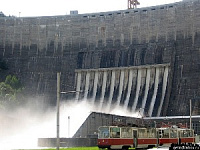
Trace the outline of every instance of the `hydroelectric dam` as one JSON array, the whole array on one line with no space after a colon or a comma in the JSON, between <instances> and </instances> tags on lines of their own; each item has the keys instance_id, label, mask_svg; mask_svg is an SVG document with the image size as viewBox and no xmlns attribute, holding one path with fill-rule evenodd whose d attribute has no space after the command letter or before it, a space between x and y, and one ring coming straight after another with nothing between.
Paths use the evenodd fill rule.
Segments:
<instances>
[{"instance_id":1,"label":"hydroelectric dam","mask_svg":"<svg viewBox=\"0 0 200 150\"><path fill-rule=\"evenodd\" d=\"M151 116L189 115L189 100L193 99L193 114L198 113L194 108L199 108L200 84L200 9L200 0L184 0L180 2L163 5L141 8L106 12L86 14L55 16L33 17L24 17L0 16L0 61L6 63L8 70L0 72L2 77L9 73L17 76L25 87L26 93L34 97L43 97L45 102L56 105L56 76L57 72L61 72L61 91L67 91L76 90L84 92L74 94L74 101L86 100L97 105L100 112L104 109L112 109L110 105L120 106L133 112L141 109L142 112Z\"/></svg>"}]
</instances>

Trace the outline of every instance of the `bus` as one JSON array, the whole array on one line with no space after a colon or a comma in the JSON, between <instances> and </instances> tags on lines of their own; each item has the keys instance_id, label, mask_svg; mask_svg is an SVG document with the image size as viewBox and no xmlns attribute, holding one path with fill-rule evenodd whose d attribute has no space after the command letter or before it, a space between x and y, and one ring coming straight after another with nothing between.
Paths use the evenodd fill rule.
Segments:
<instances>
[{"instance_id":1,"label":"bus","mask_svg":"<svg viewBox=\"0 0 200 150\"><path fill-rule=\"evenodd\" d=\"M98 130L98 145L99 149L117 150L127 150L130 148L151 148L157 146L168 146L172 144L172 143L176 144L187 143L194 143L195 139L194 135L194 131L193 129L183 128L175 128L171 127L159 128L150 128L130 127L109 126L100 126Z\"/></svg>"}]
</instances>

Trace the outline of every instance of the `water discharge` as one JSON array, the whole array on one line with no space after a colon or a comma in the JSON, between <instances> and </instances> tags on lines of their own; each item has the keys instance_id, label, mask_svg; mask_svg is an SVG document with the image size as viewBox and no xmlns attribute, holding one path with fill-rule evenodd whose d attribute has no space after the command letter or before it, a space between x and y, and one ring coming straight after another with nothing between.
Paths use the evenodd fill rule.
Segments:
<instances>
[{"instance_id":1,"label":"water discharge","mask_svg":"<svg viewBox=\"0 0 200 150\"><path fill-rule=\"evenodd\" d=\"M128 107L129 100L131 92L133 80L133 72L132 68L129 72L129 76L128 85L128 90L126 98L124 104L124 109L127 109Z\"/></svg>"},{"instance_id":2,"label":"water discharge","mask_svg":"<svg viewBox=\"0 0 200 150\"><path fill-rule=\"evenodd\" d=\"M19 149L33 149L37 148L37 144L38 138L56 138L56 109L52 108L45 112L35 109L31 108L27 106L25 107L16 109L14 112L0 112L0 146L2 150ZM86 119L93 110L91 109L92 107L87 103L83 101L78 103L62 103L60 109L60 137L72 137L78 129ZM69 122L69 116L70 118L70 125Z\"/></svg>"},{"instance_id":3,"label":"water discharge","mask_svg":"<svg viewBox=\"0 0 200 150\"><path fill-rule=\"evenodd\" d=\"M115 84L115 72L113 69L112 74L111 83L110 88L110 92L107 106L107 111L109 111L110 110L112 101L113 95Z\"/></svg>"},{"instance_id":4,"label":"water discharge","mask_svg":"<svg viewBox=\"0 0 200 150\"><path fill-rule=\"evenodd\" d=\"M132 113L138 110L141 110L141 114L147 113L149 116L156 115L160 115L160 111L162 106L164 102L167 89L167 80L169 72L169 64L159 64L157 65L148 65L140 66L122 67L110 68L88 69L81 69L76 71L76 77L77 91L84 91L84 100L87 101L87 98L90 97L92 103L99 106L97 110L101 112L104 105L107 109L107 112L115 108L110 106L115 103L117 107L123 105L124 109L127 110L132 109ZM154 105L159 108L156 111ZM75 96L79 98L78 101L80 101L80 96ZM162 87L161 87L160 83L162 79ZM160 92L162 88L162 93ZM162 94L162 96L157 96Z\"/></svg>"},{"instance_id":5,"label":"water discharge","mask_svg":"<svg viewBox=\"0 0 200 150\"><path fill-rule=\"evenodd\" d=\"M38 149L37 144L38 138L56 138L56 109L52 108L45 112L38 110L32 109L27 106L26 107L20 108L13 112L0 112L0 122L1 120L0 129L0 145L1 149L5 150L16 149ZM72 102L74 101L68 102L62 102L60 106L60 138L72 137L87 118L89 115L97 109L93 104L88 102L84 100L77 102ZM123 107L117 107L119 108L110 112L106 112L106 107L103 112L117 115L135 117L141 117L139 113L135 113L127 112L123 111Z\"/></svg>"},{"instance_id":6,"label":"water discharge","mask_svg":"<svg viewBox=\"0 0 200 150\"><path fill-rule=\"evenodd\" d=\"M154 106L156 99L158 89L159 79L159 75L160 69L158 68L156 68L156 73L154 87L154 91L151 101L150 107L148 113L149 116L152 116Z\"/></svg>"},{"instance_id":7,"label":"water discharge","mask_svg":"<svg viewBox=\"0 0 200 150\"><path fill-rule=\"evenodd\" d=\"M132 108L132 111L135 112L138 101L139 94L141 86L141 69L138 70L137 79L137 83L136 94Z\"/></svg>"},{"instance_id":8,"label":"water discharge","mask_svg":"<svg viewBox=\"0 0 200 150\"><path fill-rule=\"evenodd\" d=\"M0 137L2 137L0 140L0 145L1 149L5 150L14 149L36 148L37 146L37 138L42 137L47 137L54 136L56 134L50 132L55 131L55 127L52 125L55 125L55 117L54 117L52 112L48 112L48 116L46 113L40 115L36 113L34 114L33 112L26 108L19 108L17 111L13 112L5 112L7 113L2 112L0 113L1 123L0 127L3 132L0 133Z\"/></svg>"},{"instance_id":9,"label":"water discharge","mask_svg":"<svg viewBox=\"0 0 200 150\"><path fill-rule=\"evenodd\" d=\"M158 92L159 79L162 75L162 95L157 115L160 115L160 110L162 107L166 93L168 76L169 72L169 67L165 65L165 69L163 75L159 74L164 66L152 66L148 67L144 66L143 67L121 68L117 69L87 70L78 70L76 78L76 91L83 91L83 99L80 99L79 92L76 93L75 99L62 103L60 109L60 137L72 137L79 128L91 113L92 112L97 112L130 117L141 117L141 111L137 112L137 108L141 106L145 110L148 97L151 96L150 106L148 111L150 116L152 115ZM13 149L37 148L37 138L56 138L56 108L51 108L47 107L41 108L31 106L33 105L28 105L11 111L0 111L0 146L2 150ZM92 90L92 101L87 99L90 95ZM132 111L128 108L132 103ZM42 101L38 100L38 104L40 106ZM154 94L149 94L150 89ZM146 69L146 74L143 73ZM153 83L155 87L152 87ZM45 109L49 108L49 110Z\"/></svg>"},{"instance_id":10,"label":"water discharge","mask_svg":"<svg viewBox=\"0 0 200 150\"><path fill-rule=\"evenodd\" d=\"M124 82L124 70L121 71L120 80L119 91L119 95L118 96L116 105L119 106L120 104L120 102L122 94Z\"/></svg>"},{"instance_id":11,"label":"water discharge","mask_svg":"<svg viewBox=\"0 0 200 150\"><path fill-rule=\"evenodd\" d=\"M84 99L86 100L88 95L89 85L90 76L90 72L87 72L86 77L85 91L83 92L85 92L84 95Z\"/></svg>"},{"instance_id":12,"label":"water discharge","mask_svg":"<svg viewBox=\"0 0 200 150\"><path fill-rule=\"evenodd\" d=\"M94 84L93 93L92 100L94 104L95 100L95 99L97 91L98 77L98 71L95 71L95 75Z\"/></svg>"},{"instance_id":13,"label":"water discharge","mask_svg":"<svg viewBox=\"0 0 200 150\"><path fill-rule=\"evenodd\" d=\"M80 91L81 81L81 72L78 72L77 79L77 85L76 90L79 91ZM79 93L81 92L77 92L76 95L76 100L80 99L79 98Z\"/></svg>"},{"instance_id":14,"label":"water discharge","mask_svg":"<svg viewBox=\"0 0 200 150\"><path fill-rule=\"evenodd\" d=\"M107 76L107 72L105 72L107 71L103 72L103 80L102 91L100 100L99 109L97 110L102 110L102 108L104 100L105 92L106 88Z\"/></svg>"},{"instance_id":15,"label":"water discharge","mask_svg":"<svg viewBox=\"0 0 200 150\"><path fill-rule=\"evenodd\" d=\"M167 83L168 79L169 69L170 68L166 67L164 73L163 82L162 95L160 103L157 114L157 116L160 116L161 110L163 105L164 99L166 93Z\"/></svg>"},{"instance_id":16,"label":"water discharge","mask_svg":"<svg viewBox=\"0 0 200 150\"><path fill-rule=\"evenodd\" d=\"M144 96L142 102L141 110L141 114L144 114L144 111L147 99L149 89L150 79L150 75L151 69L149 68L148 67L146 77L145 90Z\"/></svg>"}]
</instances>

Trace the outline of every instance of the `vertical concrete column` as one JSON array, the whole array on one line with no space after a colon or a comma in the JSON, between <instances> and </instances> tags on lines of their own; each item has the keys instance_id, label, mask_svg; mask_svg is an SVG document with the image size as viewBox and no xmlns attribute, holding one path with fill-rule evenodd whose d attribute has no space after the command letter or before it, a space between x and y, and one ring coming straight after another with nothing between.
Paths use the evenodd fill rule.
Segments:
<instances>
[{"instance_id":1,"label":"vertical concrete column","mask_svg":"<svg viewBox=\"0 0 200 150\"><path fill-rule=\"evenodd\" d=\"M168 78L169 70L168 66L166 67L165 68L163 79L162 94L161 100L160 103L157 114L157 116L160 116L161 111L163 104L166 93L167 84Z\"/></svg>"},{"instance_id":2,"label":"vertical concrete column","mask_svg":"<svg viewBox=\"0 0 200 150\"><path fill-rule=\"evenodd\" d=\"M127 109L128 107L130 96L132 87L133 79L133 71L131 68L129 71L129 76L128 85L128 89L126 97L124 104L124 109Z\"/></svg>"},{"instance_id":3,"label":"vertical concrete column","mask_svg":"<svg viewBox=\"0 0 200 150\"><path fill-rule=\"evenodd\" d=\"M20 53L20 57L22 54L22 47L23 43L22 45L23 41L23 33L22 28L23 24L22 26L23 22L22 24L23 20L21 20L20 25L21 23L20 30L20 51L19 49Z\"/></svg>"},{"instance_id":4,"label":"vertical concrete column","mask_svg":"<svg viewBox=\"0 0 200 150\"><path fill-rule=\"evenodd\" d=\"M119 90L119 94L117 100L116 106L119 106L120 104L122 93L123 88L124 84L124 70L121 70L120 77L120 81Z\"/></svg>"},{"instance_id":5,"label":"vertical concrete column","mask_svg":"<svg viewBox=\"0 0 200 150\"><path fill-rule=\"evenodd\" d=\"M192 7L191 14L192 12L192 41L194 45L195 39L195 35L196 33L194 23L195 18L194 15L195 17L195 12L193 11L195 11L194 7L194 3L191 4L193 4Z\"/></svg>"},{"instance_id":6,"label":"vertical concrete column","mask_svg":"<svg viewBox=\"0 0 200 150\"><path fill-rule=\"evenodd\" d=\"M150 83L150 78L151 68L147 68L146 71L146 76L145 87L145 91L144 96L142 101L142 105L141 108L142 108L140 112L141 112L142 116L143 115L146 103L149 89Z\"/></svg>"},{"instance_id":7,"label":"vertical concrete column","mask_svg":"<svg viewBox=\"0 0 200 150\"><path fill-rule=\"evenodd\" d=\"M4 33L3 37L0 37L4 39L2 39L3 43L3 57L5 53L6 41L6 36L7 28L6 23L6 19L4 19L5 25L4 24L4 29L5 35Z\"/></svg>"},{"instance_id":8,"label":"vertical concrete column","mask_svg":"<svg viewBox=\"0 0 200 150\"><path fill-rule=\"evenodd\" d=\"M107 111L109 111L111 106L113 95L115 84L115 70L112 70L111 84L110 87L109 99L108 100Z\"/></svg>"},{"instance_id":9,"label":"vertical concrete column","mask_svg":"<svg viewBox=\"0 0 200 150\"><path fill-rule=\"evenodd\" d=\"M133 26L130 26L130 44L134 43L133 42Z\"/></svg>"},{"instance_id":10,"label":"vertical concrete column","mask_svg":"<svg viewBox=\"0 0 200 150\"><path fill-rule=\"evenodd\" d=\"M78 72L77 75L77 82L76 91L77 91L79 92L76 92L76 101L78 101L80 92L79 91L80 91L81 79L81 72Z\"/></svg>"},{"instance_id":11,"label":"vertical concrete column","mask_svg":"<svg viewBox=\"0 0 200 150\"><path fill-rule=\"evenodd\" d=\"M16 23L17 25L16 20L15 18L14 20L13 33L12 46L12 55L14 52L14 47L16 39L15 40L16 28ZM28 34L30 35L30 33ZM30 37L31 36L29 36L29 37Z\"/></svg>"},{"instance_id":12,"label":"vertical concrete column","mask_svg":"<svg viewBox=\"0 0 200 150\"><path fill-rule=\"evenodd\" d=\"M38 73L39 75L39 80L37 86L37 93L39 93L40 89L41 81L43 77L43 73Z\"/></svg>"},{"instance_id":13,"label":"vertical concrete column","mask_svg":"<svg viewBox=\"0 0 200 150\"><path fill-rule=\"evenodd\" d=\"M98 71L95 71L94 83L93 88L92 102L94 103L95 101L97 91L98 77L99 74Z\"/></svg>"},{"instance_id":14,"label":"vertical concrete column","mask_svg":"<svg viewBox=\"0 0 200 150\"><path fill-rule=\"evenodd\" d=\"M88 95L89 86L90 76L90 71L87 71L86 76L85 87L84 96L84 100L86 100Z\"/></svg>"},{"instance_id":15,"label":"vertical concrete column","mask_svg":"<svg viewBox=\"0 0 200 150\"><path fill-rule=\"evenodd\" d=\"M151 35L150 32L151 30L149 26L150 19L150 15L148 11L148 19L147 30L148 34L147 32L147 38L146 43L149 43Z\"/></svg>"},{"instance_id":16,"label":"vertical concrete column","mask_svg":"<svg viewBox=\"0 0 200 150\"><path fill-rule=\"evenodd\" d=\"M138 101L139 94L141 86L141 71L143 70L139 69L138 68L137 79L137 84L136 91L136 95L134 99L134 102L132 108L133 113L136 109L136 108Z\"/></svg>"},{"instance_id":17,"label":"vertical concrete column","mask_svg":"<svg viewBox=\"0 0 200 150\"><path fill-rule=\"evenodd\" d=\"M102 108L104 100L105 93L107 80L107 71L104 71L103 74L103 81L102 88L101 92L102 90L100 101L99 110L102 110Z\"/></svg>"},{"instance_id":18,"label":"vertical concrete column","mask_svg":"<svg viewBox=\"0 0 200 150\"><path fill-rule=\"evenodd\" d=\"M121 45L125 44L124 43L124 34L121 34L120 41L121 41Z\"/></svg>"},{"instance_id":19,"label":"vertical concrete column","mask_svg":"<svg viewBox=\"0 0 200 150\"><path fill-rule=\"evenodd\" d=\"M154 84L154 91L151 101L150 107L148 113L148 114L151 118L153 111L154 106L156 99L157 93L159 81L159 73L160 71L158 67L156 68L156 72Z\"/></svg>"},{"instance_id":20,"label":"vertical concrete column","mask_svg":"<svg viewBox=\"0 0 200 150\"><path fill-rule=\"evenodd\" d=\"M48 29L49 31L48 22L46 22L46 26L45 30L46 28L45 34L46 32L45 37L46 47L45 56L48 50L48 38L49 40L48 33L49 32Z\"/></svg>"},{"instance_id":21,"label":"vertical concrete column","mask_svg":"<svg viewBox=\"0 0 200 150\"><path fill-rule=\"evenodd\" d=\"M38 55L41 44L40 41L40 20L41 19L37 18L37 50L36 54Z\"/></svg>"}]
</instances>

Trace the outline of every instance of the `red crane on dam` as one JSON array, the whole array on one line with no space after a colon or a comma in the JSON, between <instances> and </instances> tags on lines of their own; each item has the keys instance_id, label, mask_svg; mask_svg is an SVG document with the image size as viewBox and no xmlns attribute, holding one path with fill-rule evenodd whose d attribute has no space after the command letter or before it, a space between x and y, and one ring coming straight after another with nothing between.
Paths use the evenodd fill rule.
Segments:
<instances>
[{"instance_id":1,"label":"red crane on dam","mask_svg":"<svg viewBox=\"0 0 200 150\"><path fill-rule=\"evenodd\" d=\"M138 7L136 6L141 4L140 3L138 0L128 0L128 9L134 9Z\"/></svg>"}]
</instances>

